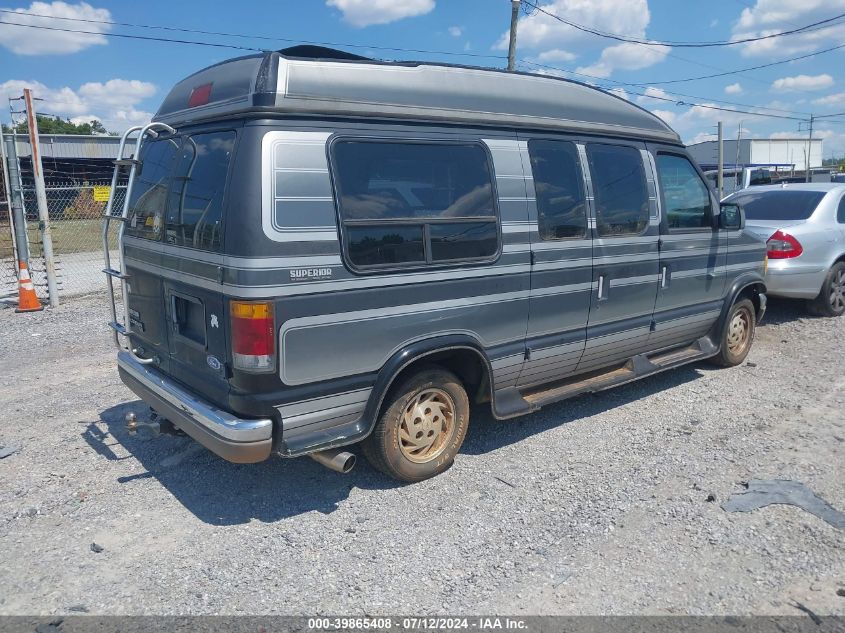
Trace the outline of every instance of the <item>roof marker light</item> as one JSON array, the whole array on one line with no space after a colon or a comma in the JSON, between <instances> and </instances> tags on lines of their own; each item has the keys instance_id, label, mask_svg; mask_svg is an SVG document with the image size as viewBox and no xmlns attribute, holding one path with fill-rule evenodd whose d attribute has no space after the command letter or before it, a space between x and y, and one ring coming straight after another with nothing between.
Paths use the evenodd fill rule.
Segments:
<instances>
[{"instance_id":1,"label":"roof marker light","mask_svg":"<svg viewBox=\"0 0 845 633\"><path fill-rule=\"evenodd\" d=\"M193 88L188 101L188 107L196 107L208 104L210 100L213 83L208 83L206 84L200 85Z\"/></svg>"}]
</instances>

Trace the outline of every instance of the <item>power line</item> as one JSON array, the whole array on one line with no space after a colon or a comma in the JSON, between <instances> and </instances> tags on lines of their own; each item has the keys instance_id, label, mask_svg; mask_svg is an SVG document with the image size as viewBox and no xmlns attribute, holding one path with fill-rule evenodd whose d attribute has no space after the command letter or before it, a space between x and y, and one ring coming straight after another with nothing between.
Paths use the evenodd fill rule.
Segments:
<instances>
[{"instance_id":1,"label":"power line","mask_svg":"<svg viewBox=\"0 0 845 633\"><path fill-rule=\"evenodd\" d=\"M636 86L646 86L663 85L679 83L722 77L771 67L785 64L816 56L822 54L845 48L845 44L832 47L807 54L756 66L714 74L689 78L659 81L643 83L632 83L627 85Z\"/></svg>"},{"instance_id":2,"label":"power line","mask_svg":"<svg viewBox=\"0 0 845 633\"><path fill-rule=\"evenodd\" d=\"M162 42L198 45L222 48L225 48L263 52L264 49L228 44L206 42L191 40L182 40L149 36L134 35L128 34L108 33L46 26L42 25L22 24L0 20L0 24L29 28L53 31L102 36Z\"/></svg>"},{"instance_id":3,"label":"power line","mask_svg":"<svg viewBox=\"0 0 845 633\"><path fill-rule=\"evenodd\" d=\"M697 95L693 95L666 90L661 88L664 93L691 99L701 100L746 108L753 108L788 114L792 114L805 115L805 118L810 116L810 113L789 110L723 100ZM552 70L559 71L597 81L607 84L609 82L616 85L614 87L624 88L634 86L639 88L640 84L634 84L608 78L603 78L535 62L525 59L521 59L520 61L531 65ZM702 104L688 103L682 100L674 100L668 99L676 105L700 105ZM599 86L603 89L609 89L609 85ZM642 94L641 96L652 98L653 95Z\"/></svg>"},{"instance_id":4,"label":"power line","mask_svg":"<svg viewBox=\"0 0 845 633\"><path fill-rule=\"evenodd\" d=\"M817 30L845 16L845 14L840 14L830 18L790 30L763 36L724 41L696 42L646 40L624 36L620 34L607 32L596 29L567 20L542 8L529 0L522 1L540 12L560 22L578 30L609 39L648 46L667 46L679 48L702 48L731 46L748 43Z\"/></svg>"},{"instance_id":5,"label":"power line","mask_svg":"<svg viewBox=\"0 0 845 633\"><path fill-rule=\"evenodd\" d=\"M0 13L5 13L50 19L56 19L77 22L144 29L162 30L166 31L247 39L331 47L341 47L400 52L496 59L506 59L501 55L496 55L465 52L439 51L357 44L311 41L279 37L226 32L210 31L169 26L141 24L84 18L72 18L8 9L0 9ZM182 40L173 40L179 43L193 43L205 45L205 42L186 42ZM94 35L117 35L108 33L95 32ZM19 26L39 27L39 25L33 25L15 24ZM264 49L248 49L250 50L264 50ZM12 24L7 22L0 23Z\"/></svg>"}]
</instances>

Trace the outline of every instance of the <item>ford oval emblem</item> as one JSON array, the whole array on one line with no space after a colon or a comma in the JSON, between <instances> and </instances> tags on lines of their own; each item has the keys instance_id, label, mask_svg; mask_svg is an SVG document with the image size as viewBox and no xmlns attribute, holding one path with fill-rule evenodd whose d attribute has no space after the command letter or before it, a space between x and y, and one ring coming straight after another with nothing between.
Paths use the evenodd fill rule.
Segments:
<instances>
[{"instance_id":1,"label":"ford oval emblem","mask_svg":"<svg viewBox=\"0 0 845 633\"><path fill-rule=\"evenodd\" d=\"M222 369L222 364L215 356L209 355L206 360L209 367L215 371L218 372Z\"/></svg>"}]
</instances>

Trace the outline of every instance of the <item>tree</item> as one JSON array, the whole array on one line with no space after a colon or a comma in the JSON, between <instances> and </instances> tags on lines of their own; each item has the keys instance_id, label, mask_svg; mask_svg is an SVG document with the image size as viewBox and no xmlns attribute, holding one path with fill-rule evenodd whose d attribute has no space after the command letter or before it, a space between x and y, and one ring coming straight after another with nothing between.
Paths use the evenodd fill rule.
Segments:
<instances>
[{"instance_id":1,"label":"tree","mask_svg":"<svg viewBox=\"0 0 845 633\"><path fill-rule=\"evenodd\" d=\"M99 120L94 119L86 123L76 124L67 119L63 119L56 117L37 115L39 133L44 134L63 134L86 135L98 134L101 135L116 135L116 133L110 132L105 128ZM14 131L18 134L28 134L28 124L24 121L14 126ZM3 131L6 133L11 133L13 129L3 124Z\"/></svg>"}]
</instances>

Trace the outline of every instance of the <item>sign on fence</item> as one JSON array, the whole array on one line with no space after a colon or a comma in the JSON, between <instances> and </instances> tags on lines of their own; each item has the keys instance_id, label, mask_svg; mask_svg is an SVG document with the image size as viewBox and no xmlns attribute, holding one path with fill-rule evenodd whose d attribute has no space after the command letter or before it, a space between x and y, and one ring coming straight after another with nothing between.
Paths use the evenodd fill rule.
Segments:
<instances>
[{"instance_id":1,"label":"sign on fence","mask_svg":"<svg viewBox=\"0 0 845 633\"><path fill-rule=\"evenodd\" d=\"M111 186L93 186L93 200L96 202L107 202L111 191Z\"/></svg>"}]
</instances>

